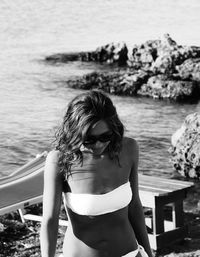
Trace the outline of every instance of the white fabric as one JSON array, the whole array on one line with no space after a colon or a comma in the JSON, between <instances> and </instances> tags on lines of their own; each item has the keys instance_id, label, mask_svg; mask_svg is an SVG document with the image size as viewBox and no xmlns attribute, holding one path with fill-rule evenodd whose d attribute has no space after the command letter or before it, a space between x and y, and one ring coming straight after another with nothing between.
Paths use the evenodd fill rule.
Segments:
<instances>
[{"instance_id":1,"label":"white fabric","mask_svg":"<svg viewBox=\"0 0 200 257\"><path fill-rule=\"evenodd\" d=\"M128 254L121 256L124 257L136 257L139 251L139 248L135 250L130 252Z\"/></svg>"},{"instance_id":2,"label":"white fabric","mask_svg":"<svg viewBox=\"0 0 200 257\"><path fill-rule=\"evenodd\" d=\"M117 210L123 208L129 204L132 198L132 191L130 186L130 182L129 181L124 184L107 193L103 194L79 194L68 192L65 194L66 198L66 205L73 211L78 214L83 215L90 215L92 216L99 215L112 212Z\"/></svg>"},{"instance_id":3,"label":"white fabric","mask_svg":"<svg viewBox=\"0 0 200 257\"><path fill-rule=\"evenodd\" d=\"M141 256L144 257L148 257L147 253L146 252L142 246L138 245L138 249L135 250L128 253L128 254L121 256L124 257L136 257L139 252L140 252ZM62 254L60 255L58 256L60 257L64 257L64 255Z\"/></svg>"},{"instance_id":4,"label":"white fabric","mask_svg":"<svg viewBox=\"0 0 200 257\"><path fill-rule=\"evenodd\" d=\"M140 252L141 256L144 257L148 257L147 253L146 252L142 246L140 245L138 245L138 249L135 250L128 253L128 254L121 256L124 257L136 257L139 252ZM64 255L62 254L60 255L58 256L60 257L64 257Z\"/></svg>"},{"instance_id":5,"label":"white fabric","mask_svg":"<svg viewBox=\"0 0 200 257\"><path fill-rule=\"evenodd\" d=\"M121 256L124 257L136 257L139 252L141 255L141 257L148 257L147 253L146 252L142 246L140 245L138 245L138 249L135 250L128 253L128 254Z\"/></svg>"},{"instance_id":6,"label":"white fabric","mask_svg":"<svg viewBox=\"0 0 200 257\"><path fill-rule=\"evenodd\" d=\"M139 247L139 251L142 257L148 257L148 255L144 249L140 244Z\"/></svg>"}]
</instances>

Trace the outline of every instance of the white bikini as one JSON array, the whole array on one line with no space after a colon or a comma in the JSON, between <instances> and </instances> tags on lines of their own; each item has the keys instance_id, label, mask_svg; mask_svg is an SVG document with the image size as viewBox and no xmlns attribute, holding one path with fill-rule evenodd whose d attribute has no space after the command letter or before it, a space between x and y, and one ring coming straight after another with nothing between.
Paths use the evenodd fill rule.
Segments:
<instances>
[{"instance_id":1,"label":"white bikini","mask_svg":"<svg viewBox=\"0 0 200 257\"><path fill-rule=\"evenodd\" d=\"M129 181L114 189L107 193L101 194L76 193L68 192L65 195L65 203L67 206L69 208L74 212L80 215L95 216L104 214L116 211L125 207L129 204L132 198L132 191L130 186L130 182ZM146 253L143 248L139 245L137 249L123 256L124 257L135 257L138 253L139 252L141 253L142 257L148 257Z\"/></svg>"},{"instance_id":2,"label":"white bikini","mask_svg":"<svg viewBox=\"0 0 200 257\"><path fill-rule=\"evenodd\" d=\"M92 215L90 216L100 215L116 211L127 206L130 202L132 197L132 192L130 186L130 182L128 182L124 184L107 193L101 194L89 194L85 193L83 194L67 192L66 195L66 205L74 212L81 215Z\"/></svg>"}]
</instances>

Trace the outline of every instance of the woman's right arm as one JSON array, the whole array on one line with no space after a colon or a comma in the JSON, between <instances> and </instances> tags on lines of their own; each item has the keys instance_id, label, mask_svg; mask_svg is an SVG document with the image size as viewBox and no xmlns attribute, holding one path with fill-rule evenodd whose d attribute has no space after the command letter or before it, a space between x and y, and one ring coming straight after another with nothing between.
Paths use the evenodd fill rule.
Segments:
<instances>
[{"instance_id":1,"label":"woman's right arm","mask_svg":"<svg viewBox=\"0 0 200 257\"><path fill-rule=\"evenodd\" d=\"M48 155L46 159L44 174L44 181L43 204L43 215L40 234L41 251L42 257L54 257L56 249L57 238L58 230L59 215L60 211L62 195L62 177L58 167L58 163L59 151L51 151Z\"/></svg>"}]
</instances>

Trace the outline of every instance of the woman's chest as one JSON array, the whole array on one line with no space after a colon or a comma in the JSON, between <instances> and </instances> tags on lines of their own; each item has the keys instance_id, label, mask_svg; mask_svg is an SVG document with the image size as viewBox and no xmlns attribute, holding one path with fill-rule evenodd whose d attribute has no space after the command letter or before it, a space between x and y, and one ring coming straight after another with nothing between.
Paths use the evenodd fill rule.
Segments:
<instances>
[{"instance_id":1,"label":"woman's chest","mask_svg":"<svg viewBox=\"0 0 200 257\"><path fill-rule=\"evenodd\" d=\"M68 183L70 188L73 193L78 193L102 194L108 192L126 182L129 180L130 171L132 166L127 162L118 160L112 160L108 159L96 160L88 160L82 163L84 164L72 168L71 175L68 179Z\"/></svg>"}]
</instances>

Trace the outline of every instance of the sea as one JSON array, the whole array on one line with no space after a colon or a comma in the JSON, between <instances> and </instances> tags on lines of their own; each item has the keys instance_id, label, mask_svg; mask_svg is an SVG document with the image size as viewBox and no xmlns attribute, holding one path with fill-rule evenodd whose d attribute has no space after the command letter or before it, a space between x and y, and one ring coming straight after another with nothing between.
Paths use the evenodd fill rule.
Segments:
<instances>
[{"instance_id":1,"label":"sea","mask_svg":"<svg viewBox=\"0 0 200 257\"><path fill-rule=\"evenodd\" d=\"M200 0L194 0L78 0L36 0L32 1L20 0L0 0L0 7L0 132L0 177L10 174L37 155L45 151L49 151L53 146L55 131L61 123L69 101L82 91L68 88L65 81L75 76L81 76L89 72L104 69L100 64L75 62L59 65L52 65L44 62L45 57L57 53L64 53L76 51L90 51L108 43L124 42L130 45L143 43L147 40L161 38L167 32L178 44L200 46L200 36L199 32L200 22ZM171 144L171 136L181 125L187 115L196 112L200 112L200 104L182 104L144 98L110 95L126 128L126 134L134 138L139 142L140 154L139 173L169 177L173 174L173 170L168 150Z\"/></svg>"}]
</instances>

